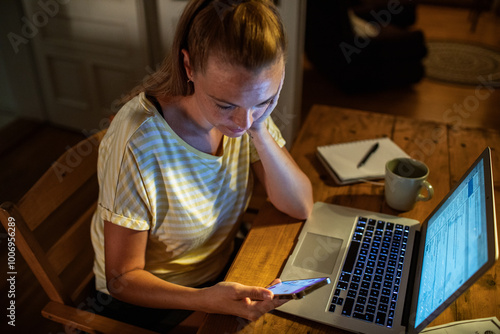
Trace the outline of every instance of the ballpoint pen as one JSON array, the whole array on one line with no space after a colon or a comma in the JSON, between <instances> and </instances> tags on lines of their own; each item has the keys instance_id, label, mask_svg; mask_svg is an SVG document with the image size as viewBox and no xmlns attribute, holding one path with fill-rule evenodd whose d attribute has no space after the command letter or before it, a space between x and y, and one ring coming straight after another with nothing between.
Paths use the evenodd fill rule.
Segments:
<instances>
[{"instance_id":1,"label":"ballpoint pen","mask_svg":"<svg viewBox=\"0 0 500 334\"><path fill-rule=\"evenodd\" d=\"M378 141L377 143L375 143L365 155L362 160L358 163L357 168L359 168L365 164L373 153L378 149L379 145Z\"/></svg>"}]
</instances>

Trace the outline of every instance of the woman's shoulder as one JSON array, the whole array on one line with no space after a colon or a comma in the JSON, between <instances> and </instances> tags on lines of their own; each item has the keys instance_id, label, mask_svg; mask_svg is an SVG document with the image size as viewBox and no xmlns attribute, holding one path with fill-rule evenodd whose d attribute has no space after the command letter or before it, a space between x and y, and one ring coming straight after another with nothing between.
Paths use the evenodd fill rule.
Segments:
<instances>
[{"instance_id":1,"label":"woman's shoulder","mask_svg":"<svg viewBox=\"0 0 500 334\"><path fill-rule=\"evenodd\" d=\"M143 142L154 136L161 131L164 126L162 123L162 118L151 102L146 99L144 93L141 93L127 102L117 113L113 119L103 141L106 145L115 146L123 146L130 145L131 142L139 141Z\"/></svg>"}]
</instances>

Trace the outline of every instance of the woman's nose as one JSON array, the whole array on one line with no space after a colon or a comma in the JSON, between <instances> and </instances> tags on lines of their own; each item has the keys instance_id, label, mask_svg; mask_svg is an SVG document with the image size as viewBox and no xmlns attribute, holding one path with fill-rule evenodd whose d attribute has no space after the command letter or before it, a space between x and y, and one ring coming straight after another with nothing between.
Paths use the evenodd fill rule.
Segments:
<instances>
[{"instance_id":1,"label":"woman's nose","mask_svg":"<svg viewBox=\"0 0 500 334\"><path fill-rule=\"evenodd\" d=\"M240 108L235 115L233 119L233 120L238 127L242 129L249 129L251 126L253 122L252 111L251 109L242 109Z\"/></svg>"}]
</instances>

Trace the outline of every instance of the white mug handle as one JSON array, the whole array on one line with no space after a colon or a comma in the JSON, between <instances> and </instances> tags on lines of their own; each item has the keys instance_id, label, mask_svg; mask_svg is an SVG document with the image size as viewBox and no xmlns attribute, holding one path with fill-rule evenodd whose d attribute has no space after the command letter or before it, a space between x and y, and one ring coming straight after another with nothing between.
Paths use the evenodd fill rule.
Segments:
<instances>
[{"instance_id":1,"label":"white mug handle","mask_svg":"<svg viewBox=\"0 0 500 334\"><path fill-rule=\"evenodd\" d=\"M427 196L425 196L420 193L417 198L417 201L426 201L430 200L433 196L434 192L434 190L431 184L426 180L425 179L422 183L423 187L425 187L427 191Z\"/></svg>"}]
</instances>

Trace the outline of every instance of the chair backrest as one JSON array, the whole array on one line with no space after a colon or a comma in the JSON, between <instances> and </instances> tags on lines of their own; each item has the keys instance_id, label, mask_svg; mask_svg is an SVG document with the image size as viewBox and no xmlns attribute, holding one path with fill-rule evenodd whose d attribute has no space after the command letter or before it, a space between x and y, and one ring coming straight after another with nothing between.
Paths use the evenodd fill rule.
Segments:
<instances>
[{"instance_id":1,"label":"chair backrest","mask_svg":"<svg viewBox=\"0 0 500 334\"><path fill-rule=\"evenodd\" d=\"M105 133L103 130L87 138L65 152L24 196L17 204L7 202L0 206L0 220L8 232L14 232L16 246L52 301L69 305L75 305L86 291L93 277L93 266L94 254L90 239L90 223L95 210L98 196L97 161L99 144Z\"/></svg>"}]
</instances>

